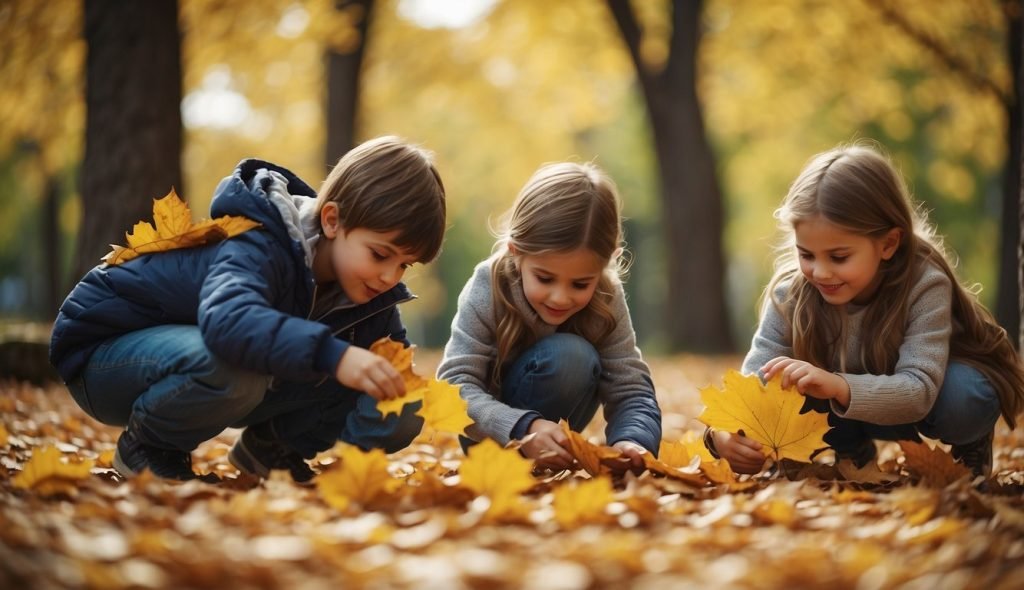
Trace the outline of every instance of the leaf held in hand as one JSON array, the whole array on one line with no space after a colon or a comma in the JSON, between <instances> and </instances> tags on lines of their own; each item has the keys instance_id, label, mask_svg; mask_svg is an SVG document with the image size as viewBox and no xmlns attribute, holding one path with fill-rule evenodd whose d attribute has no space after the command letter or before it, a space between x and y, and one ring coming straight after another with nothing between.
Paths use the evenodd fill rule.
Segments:
<instances>
[{"instance_id":1,"label":"leaf held in hand","mask_svg":"<svg viewBox=\"0 0 1024 590\"><path fill-rule=\"evenodd\" d=\"M127 246L112 245L113 250L101 259L108 264L117 265L145 254L199 246L223 240L260 226L258 222L239 216L223 216L216 219L193 223L188 205L182 201L173 189L164 197L154 201L153 210L154 225L141 221L135 224L131 233L126 234Z\"/></svg>"},{"instance_id":2,"label":"leaf held in hand","mask_svg":"<svg viewBox=\"0 0 1024 590\"><path fill-rule=\"evenodd\" d=\"M724 387L721 391L711 386L701 389L701 398L706 407L698 419L711 427L732 432L744 431L746 436L761 443L766 454L778 461L784 458L802 462L808 462L814 451L826 447L823 437L829 428L826 414L813 412L799 414L805 398L793 388L782 390L781 378L777 377L763 385L757 375L744 376L732 369L724 376Z\"/></svg>"}]
</instances>

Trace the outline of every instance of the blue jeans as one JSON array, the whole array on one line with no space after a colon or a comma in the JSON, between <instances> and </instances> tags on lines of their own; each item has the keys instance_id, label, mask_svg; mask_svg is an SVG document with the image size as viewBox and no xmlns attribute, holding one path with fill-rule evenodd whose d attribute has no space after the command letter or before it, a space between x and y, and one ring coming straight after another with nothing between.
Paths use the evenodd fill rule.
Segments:
<instances>
[{"instance_id":1,"label":"blue jeans","mask_svg":"<svg viewBox=\"0 0 1024 590\"><path fill-rule=\"evenodd\" d=\"M510 366L502 381L502 401L511 407L532 410L540 413L544 419L555 422L565 418L573 431L579 431L587 426L595 414L599 403L596 393L601 370L599 355L591 344L582 337L567 333L556 333L542 339L521 354Z\"/></svg>"},{"instance_id":2,"label":"blue jeans","mask_svg":"<svg viewBox=\"0 0 1024 590\"><path fill-rule=\"evenodd\" d=\"M825 435L825 441L839 452L856 449L864 440L920 440L919 434L953 445L970 443L978 440L992 431L1000 413L1000 403L997 394L989 381L977 369L965 364L950 361L947 367L943 383L933 408L924 419L917 423L893 425L881 425L841 418L832 413L829 414L829 423L833 428Z\"/></svg>"},{"instance_id":3,"label":"blue jeans","mask_svg":"<svg viewBox=\"0 0 1024 590\"><path fill-rule=\"evenodd\" d=\"M596 393L601 370L599 355L591 344L581 337L566 333L556 333L540 340L513 361L502 380L501 401L514 408L537 411L545 419L555 422L565 418L573 430L580 431L591 421L599 404ZM464 451L477 442L465 436L459 436ZM513 437L525 436L526 432L513 431Z\"/></svg>"},{"instance_id":4,"label":"blue jeans","mask_svg":"<svg viewBox=\"0 0 1024 590\"><path fill-rule=\"evenodd\" d=\"M400 414L384 418L376 408L377 400L367 394L345 387L331 377L318 383L275 382L260 404L237 425L244 426L265 423L269 425L274 437L309 459L321 451L331 448L339 439L366 450L381 449L388 453L396 452L409 445L422 429L423 419L415 414L423 404L419 401L404 405Z\"/></svg>"},{"instance_id":5,"label":"blue jeans","mask_svg":"<svg viewBox=\"0 0 1024 590\"><path fill-rule=\"evenodd\" d=\"M266 422L292 447L308 458L332 446L339 437L366 448L395 448L398 438L408 444L420 429L413 429L415 407L407 406L399 419L393 416L384 422L375 410L375 401L364 393L346 389L330 378L322 384L287 384L287 388L268 389L271 377L240 369L217 358L206 347L197 326L164 325L133 332L104 343L93 354L80 376L68 385L71 395L87 414L105 424L131 427L145 444L170 449L190 451L230 426L238 427Z\"/></svg>"}]
</instances>

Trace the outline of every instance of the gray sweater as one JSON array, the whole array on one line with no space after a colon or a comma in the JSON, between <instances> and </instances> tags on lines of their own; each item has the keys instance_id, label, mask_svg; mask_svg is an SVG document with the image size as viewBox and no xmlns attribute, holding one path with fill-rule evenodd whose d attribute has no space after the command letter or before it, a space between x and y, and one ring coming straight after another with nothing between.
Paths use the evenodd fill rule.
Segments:
<instances>
[{"instance_id":1,"label":"gray sweater","mask_svg":"<svg viewBox=\"0 0 1024 590\"><path fill-rule=\"evenodd\" d=\"M514 426L530 410L513 408L499 400L500 394L490 391L490 374L496 358L496 323L492 299L491 276L492 258L479 263L458 298L458 310L453 320L451 334L437 372L438 377L461 387L461 395L468 403L468 414L475 423L465 430L474 441L489 437L503 445L508 443ZM615 280L611 310L617 320L614 330L598 349L602 371L597 393L607 421L606 440L609 445L624 440L636 442L656 455L661 437L661 417L648 367L635 343L635 337L621 282ZM557 328L540 320L529 305L520 288L513 292L513 301L529 320L540 338L553 334Z\"/></svg>"},{"instance_id":2,"label":"gray sweater","mask_svg":"<svg viewBox=\"0 0 1024 590\"><path fill-rule=\"evenodd\" d=\"M838 350L831 366L822 368L837 372L850 386L850 406L844 409L833 401L831 410L841 417L881 425L916 423L923 419L932 408L942 384L948 360L952 324L951 317L952 287L950 280L942 270L929 263L922 271L910 295L904 339L898 351L899 357L892 375L875 375L866 373L860 354L865 310L863 306L847 305L846 324L847 335L845 348L846 364L845 372L841 372ZM778 356L793 356L790 327L772 303L767 301L757 330L742 366L743 374L758 373L763 364ZM776 288L776 295L780 300L788 289L788 282Z\"/></svg>"}]
</instances>

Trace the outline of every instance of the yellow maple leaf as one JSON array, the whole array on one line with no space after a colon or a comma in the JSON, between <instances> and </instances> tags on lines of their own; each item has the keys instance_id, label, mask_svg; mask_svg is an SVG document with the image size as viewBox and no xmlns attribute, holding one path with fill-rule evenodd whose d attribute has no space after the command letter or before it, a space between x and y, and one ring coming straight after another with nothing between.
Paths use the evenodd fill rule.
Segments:
<instances>
[{"instance_id":1,"label":"yellow maple leaf","mask_svg":"<svg viewBox=\"0 0 1024 590\"><path fill-rule=\"evenodd\" d=\"M198 246L215 242L231 237L260 226L258 222L239 216L225 216L212 220L206 220L193 224L191 213L186 203L181 200L173 189L162 199L154 200L153 211L155 227L148 222L140 221L133 226L131 233L126 234L127 246L112 245L112 251L102 258L109 265L117 265L145 254Z\"/></svg>"},{"instance_id":2,"label":"yellow maple leaf","mask_svg":"<svg viewBox=\"0 0 1024 590\"><path fill-rule=\"evenodd\" d=\"M467 404L459 395L459 387L450 385L445 381L432 378L426 379L414 372L414 347L407 347L385 336L373 343L370 348L371 352L386 358L401 375L406 387L406 395L392 400L378 400L376 407L385 417L391 414L400 414L405 405L422 400L422 407L417 412L433 430L461 434L472 421L468 416Z\"/></svg>"},{"instance_id":3,"label":"yellow maple leaf","mask_svg":"<svg viewBox=\"0 0 1024 590\"><path fill-rule=\"evenodd\" d=\"M474 422L468 417L468 403L459 395L459 386L454 386L443 380L431 379L426 388L423 398L423 404L416 414L424 418L425 424L436 431L462 434L467 426Z\"/></svg>"},{"instance_id":4,"label":"yellow maple leaf","mask_svg":"<svg viewBox=\"0 0 1024 590\"><path fill-rule=\"evenodd\" d=\"M9 436L9 432L4 424L0 424L0 447L6 447L8 444Z\"/></svg>"},{"instance_id":5,"label":"yellow maple leaf","mask_svg":"<svg viewBox=\"0 0 1024 590\"><path fill-rule=\"evenodd\" d=\"M76 481L88 478L95 463L89 459L76 463L62 462L62 453L54 446L48 446L34 450L31 458L19 474L11 480L14 487L20 489L31 489L37 491L43 495L51 495L59 493L71 494L76 490Z\"/></svg>"},{"instance_id":6,"label":"yellow maple leaf","mask_svg":"<svg viewBox=\"0 0 1024 590\"><path fill-rule=\"evenodd\" d=\"M611 481L608 477L597 477L577 484L563 485L555 489L554 494L553 506L555 513L555 520L564 528L568 529L577 527L582 524L605 522L609 517L604 510L613 501L613 489Z\"/></svg>"},{"instance_id":7,"label":"yellow maple leaf","mask_svg":"<svg viewBox=\"0 0 1024 590\"><path fill-rule=\"evenodd\" d=\"M827 446L822 439L829 428L826 414L813 412L799 414L805 398L797 392L795 388L782 389L780 376L763 385L757 375L744 376L737 371L729 370L724 378L724 389L720 390L710 386L700 390L705 409L698 419L711 427L732 432L743 430L746 436L761 443L766 454L777 461L786 458L802 462L808 462L813 452Z\"/></svg>"},{"instance_id":8,"label":"yellow maple leaf","mask_svg":"<svg viewBox=\"0 0 1024 590\"><path fill-rule=\"evenodd\" d=\"M535 481L532 475L532 461L523 457L515 450L502 448L498 443L491 439L487 439L470 448L459 469L460 477L460 485L469 489L478 494L494 499L518 496L534 486Z\"/></svg>"},{"instance_id":9,"label":"yellow maple leaf","mask_svg":"<svg viewBox=\"0 0 1024 590\"><path fill-rule=\"evenodd\" d=\"M316 477L316 485L320 494L328 504L342 511L353 503L365 506L396 490L403 482L391 476L388 470L388 461L383 451L377 448L366 453L354 445L340 445L341 449L340 456L340 466L328 470Z\"/></svg>"}]
</instances>

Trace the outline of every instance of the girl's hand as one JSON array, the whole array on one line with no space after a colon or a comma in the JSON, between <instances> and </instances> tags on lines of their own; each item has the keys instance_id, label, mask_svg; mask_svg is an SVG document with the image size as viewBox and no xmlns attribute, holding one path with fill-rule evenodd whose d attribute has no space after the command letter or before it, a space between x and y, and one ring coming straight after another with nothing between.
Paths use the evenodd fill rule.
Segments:
<instances>
[{"instance_id":1,"label":"girl's hand","mask_svg":"<svg viewBox=\"0 0 1024 590\"><path fill-rule=\"evenodd\" d=\"M353 345L349 347L343 355L336 369L336 379L343 385L352 389L363 391L377 400L389 400L404 396L406 392L404 382L396 369L384 358L365 349Z\"/></svg>"},{"instance_id":2,"label":"girl's hand","mask_svg":"<svg viewBox=\"0 0 1024 590\"><path fill-rule=\"evenodd\" d=\"M762 447L761 443L746 437L742 433L736 434L718 430L714 430L711 434L715 449L719 456L727 460L734 472L744 474L754 474L760 472L766 460L765 454L761 451Z\"/></svg>"},{"instance_id":3,"label":"girl's hand","mask_svg":"<svg viewBox=\"0 0 1024 590\"><path fill-rule=\"evenodd\" d=\"M849 405L850 392L848 383L840 376L815 366L808 362L785 357L777 357L764 365L761 369L767 382L776 375L781 375L781 384L784 389L794 385L798 392L804 395L820 399L828 400L833 399L844 408Z\"/></svg>"},{"instance_id":4,"label":"girl's hand","mask_svg":"<svg viewBox=\"0 0 1024 590\"><path fill-rule=\"evenodd\" d=\"M558 424L539 417L531 423L528 429L528 436L522 440L526 441L521 445L520 450L526 457L534 460L537 467L558 471L575 468L576 464L574 457L569 451L570 447L568 438Z\"/></svg>"},{"instance_id":5,"label":"girl's hand","mask_svg":"<svg viewBox=\"0 0 1024 590\"><path fill-rule=\"evenodd\" d=\"M608 462L604 463L616 471L624 471L628 469L638 473L644 469L644 462L643 457L648 451L643 447L631 441L622 440L613 444L612 447L622 452L622 457L615 460L615 464Z\"/></svg>"}]
</instances>

